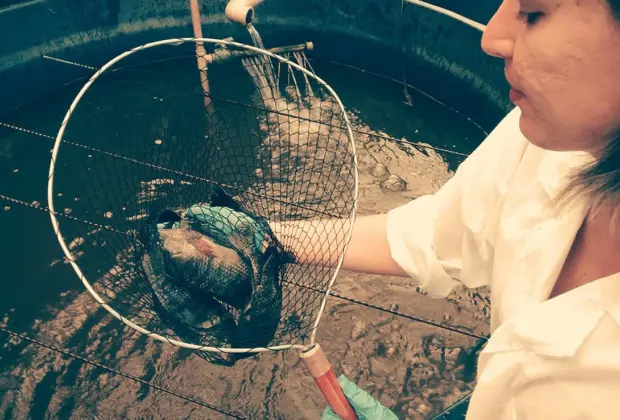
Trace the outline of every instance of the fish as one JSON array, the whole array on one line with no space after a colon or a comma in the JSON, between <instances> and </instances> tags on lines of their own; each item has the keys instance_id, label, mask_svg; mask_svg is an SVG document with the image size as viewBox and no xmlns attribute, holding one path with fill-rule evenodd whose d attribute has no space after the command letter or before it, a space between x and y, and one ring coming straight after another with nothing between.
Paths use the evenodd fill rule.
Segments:
<instances>
[{"instance_id":1,"label":"fish","mask_svg":"<svg viewBox=\"0 0 620 420\"><path fill-rule=\"evenodd\" d=\"M195 292L214 297L238 309L242 309L248 304L251 293L251 284L248 264L232 249L219 244L200 232L192 230L184 220L178 228L160 230L160 237L162 241L164 265L165 272Z\"/></svg>"},{"instance_id":2,"label":"fish","mask_svg":"<svg viewBox=\"0 0 620 420\"><path fill-rule=\"evenodd\" d=\"M223 207L228 208L236 212L243 212L243 210L239 204L227 193L219 186L214 186L213 191L210 197L210 201L211 207Z\"/></svg>"},{"instance_id":3,"label":"fish","mask_svg":"<svg viewBox=\"0 0 620 420\"><path fill-rule=\"evenodd\" d=\"M231 210L230 207L212 207L208 209L202 208L199 219L195 226L196 230L204 235L219 236L212 231L215 224L210 218L214 212L218 212L219 217L223 217L235 227L226 234L226 244L236 251L250 269L248 274L251 284L251 295L249 303L239 316L237 328L232 339L237 348L254 348L267 346L274 336L280 323L282 306L281 269L282 264L291 261L274 240L267 219L250 217L243 213ZM238 353L234 355L238 359L250 356L248 354Z\"/></svg>"},{"instance_id":4,"label":"fish","mask_svg":"<svg viewBox=\"0 0 620 420\"><path fill-rule=\"evenodd\" d=\"M165 223L159 223L153 228L151 244L143 258L143 265L152 290L157 313L162 314L162 319L178 336L195 344L202 343L218 347L249 348L266 347L274 338L280 323L282 308L281 266L292 261L275 238L266 219L251 216L228 207L197 205L186 209L178 219L168 214ZM249 353L228 353L221 363L230 365L241 359L255 355Z\"/></svg>"},{"instance_id":5,"label":"fish","mask_svg":"<svg viewBox=\"0 0 620 420\"><path fill-rule=\"evenodd\" d=\"M202 343L206 340L213 341L213 338L220 339L236 329L236 323L233 314L229 311L215 299L209 299L194 292L181 283L167 275L163 266L163 250L157 247L150 249L142 255L142 266L149 283L154 312L158 315L164 326L172 331L183 341L194 344ZM234 364L234 360L227 356L209 359L215 363L230 366ZM229 344L225 339L217 344L225 348Z\"/></svg>"},{"instance_id":6,"label":"fish","mask_svg":"<svg viewBox=\"0 0 620 420\"><path fill-rule=\"evenodd\" d=\"M282 292L280 274L281 259L280 255L274 246L270 246L262 256L261 261L257 264L253 264L253 276L252 293L250 304L240 316L234 340L237 346L244 348L266 347L273 338L280 324L282 308Z\"/></svg>"}]
</instances>

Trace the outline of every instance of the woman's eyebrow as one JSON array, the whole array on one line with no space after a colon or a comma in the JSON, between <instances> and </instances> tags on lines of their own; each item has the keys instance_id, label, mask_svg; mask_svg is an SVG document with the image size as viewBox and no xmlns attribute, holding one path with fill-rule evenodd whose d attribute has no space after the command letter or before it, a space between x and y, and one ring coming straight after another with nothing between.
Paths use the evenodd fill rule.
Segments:
<instances>
[{"instance_id":1,"label":"woman's eyebrow","mask_svg":"<svg viewBox=\"0 0 620 420\"><path fill-rule=\"evenodd\" d=\"M530 10L536 10L541 9L550 10L558 8L564 0L519 0L520 5L523 9Z\"/></svg>"},{"instance_id":2,"label":"woman's eyebrow","mask_svg":"<svg viewBox=\"0 0 620 420\"><path fill-rule=\"evenodd\" d=\"M541 6L541 4L545 2L544 1L536 0L519 0L519 3L522 8L529 9L534 9Z\"/></svg>"}]
</instances>

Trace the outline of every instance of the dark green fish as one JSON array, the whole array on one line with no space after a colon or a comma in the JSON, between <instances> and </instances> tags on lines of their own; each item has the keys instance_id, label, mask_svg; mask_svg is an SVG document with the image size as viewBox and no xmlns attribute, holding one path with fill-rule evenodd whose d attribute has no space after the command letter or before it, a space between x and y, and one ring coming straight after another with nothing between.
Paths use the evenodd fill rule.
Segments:
<instances>
[{"instance_id":1,"label":"dark green fish","mask_svg":"<svg viewBox=\"0 0 620 420\"><path fill-rule=\"evenodd\" d=\"M185 285L167 274L164 265L163 250L158 247L153 247L142 256L142 265L145 271L152 293L154 309L165 325L184 341L195 344L214 338L226 337L226 332L236 329L236 323L232 313L216 300L194 292ZM222 346L229 344L224 341Z\"/></svg>"},{"instance_id":2,"label":"dark green fish","mask_svg":"<svg viewBox=\"0 0 620 420\"><path fill-rule=\"evenodd\" d=\"M237 329L233 339L234 347L245 348L265 347L269 344L277 330L280 321L282 306L282 292L280 282L280 271L283 264L291 261L281 248L272 239L271 243L267 238L274 238L266 220L262 219L257 220L229 208L221 207L201 208L201 221L191 225L204 236L220 237L226 231L224 242L233 249L244 262L249 269L248 275L251 285L251 295L249 303L239 316ZM214 229L215 224L211 218L214 211L221 217L225 217L235 228L229 230L219 225L220 229Z\"/></svg>"},{"instance_id":3,"label":"dark green fish","mask_svg":"<svg viewBox=\"0 0 620 420\"><path fill-rule=\"evenodd\" d=\"M243 309L249 302L251 291L250 271L248 265L235 250L218 244L205 235L192 229L191 229L184 220L179 228L159 230L163 246L164 267L167 274L187 286L192 290L198 293L203 293L216 298L238 309Z\"/></svg>"},{"instance_id":4,"label":"dark green fish","mask_svg":"<svg viewBox=\"0 0 620 420\"><path fill-rule=\"evenodd\" d=\"M253 276L252 293L250 304L240 317L235 341L238 347L250 348L267 346L276 332L280 322L282 306L282 290L280 284L280 270L282 262L280 256L274 247L269 247L258 264L253 264Z\"/></svg>"},{"instance_id":5,"label":"dark green fish","mask_svg":"<svg viewBox=\"0 0 620 420\"><path fill-rule=\"evenodd\" d=\"M251 348L268 346L276 333L280 320L282 305L282 294L280 276L282 265L292 261L275 239L266 220L252 218L238 211L226 207L194 206L187 210L179 222L158 226L156 236L158 246L151 247L145 255L143 262L159 310L172 330L185 340L196 339L192 343L235 348ZM228 354L227 364L252 354Z\"/></svg>"}]
</instances>

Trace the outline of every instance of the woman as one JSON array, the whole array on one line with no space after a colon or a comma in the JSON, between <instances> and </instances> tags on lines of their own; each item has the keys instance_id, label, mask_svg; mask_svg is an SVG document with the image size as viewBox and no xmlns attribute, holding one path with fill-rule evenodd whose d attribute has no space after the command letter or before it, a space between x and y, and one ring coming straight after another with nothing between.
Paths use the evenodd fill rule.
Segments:
<instances>
[{"instance_id":1,"label":"woman","mask_svg":"<svg viewBox=\"0 0 620 420\"><path fill-rule=\"evenodd\" d=\"M510 95L516 106L437 193L417 199L386 214L358 218L342 267L350 270L411 277L433 296L445 296L461 283L470 288L488 285L491 289L491 338L479 358L477 383L466 419L607 419L620 417L620 233L614 222L620 212L620 0L505 0L489 23L482 38L483 51L505 61L505 75L512 88ZM319 255L309 253L301 256L308 261L325 262Z\"/></svg>"}]
</instances>

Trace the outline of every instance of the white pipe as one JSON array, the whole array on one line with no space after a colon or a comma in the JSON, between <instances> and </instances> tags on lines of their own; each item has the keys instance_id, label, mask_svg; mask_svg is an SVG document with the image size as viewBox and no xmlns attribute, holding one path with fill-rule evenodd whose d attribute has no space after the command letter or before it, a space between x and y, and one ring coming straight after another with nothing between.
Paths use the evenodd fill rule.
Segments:
<instances>
[{"instance_id":1,"label":"white pipe","mask_svg":"<svg viewBox=\"0 0 620 420\"><path fill-rule=\"evenodd\" d=\"M225 14L228 20L234 23L238 23L243 25L247 25L253 22L254 16L254 7L263 2L265 0L231 0L227 5L225 10Z\"/></svg>"},{"instance_id":2,"label":"white pipe","mask_svg":"<svg viewBox=\"0 0 620 420\"><path fill-rule=\"evenodd\" d=\"M432 10L441 14L443 14L463 23L480 31L480 32L484 32L486 26L480 23L458 14L450 10L419 0L403 0L409 3Z\"/></svg>"}]
</instances>

